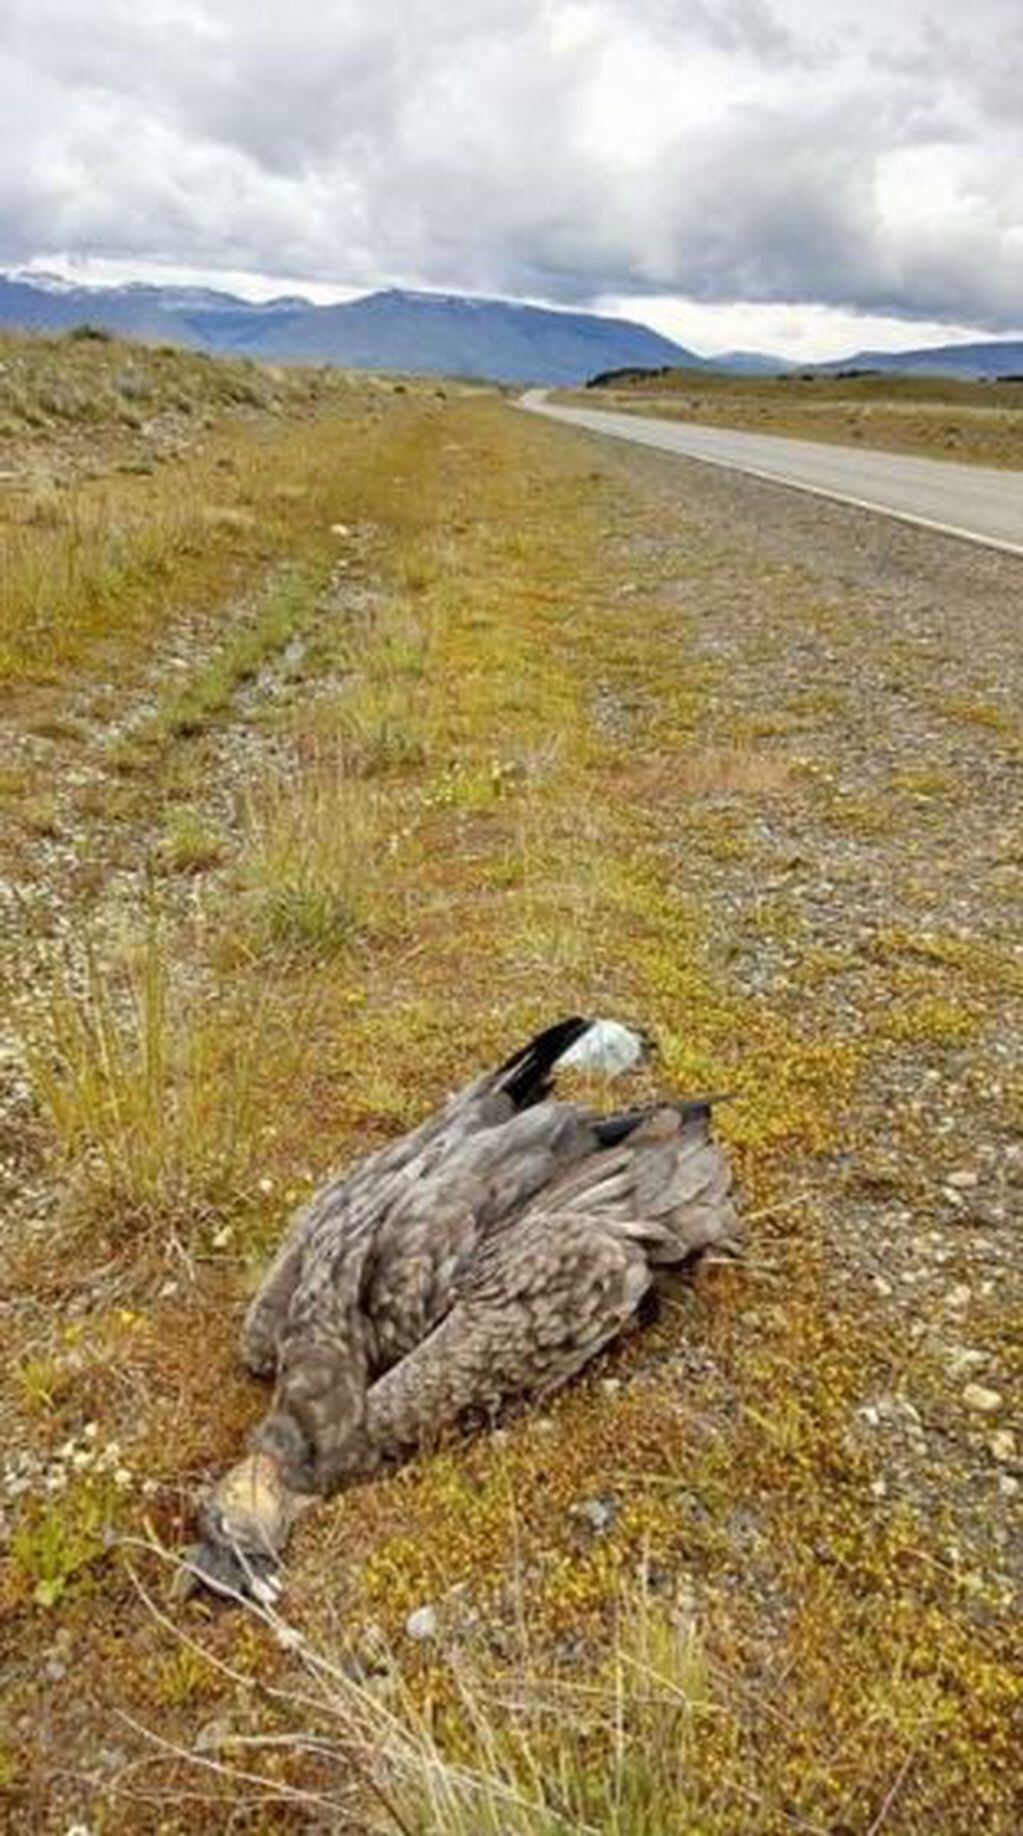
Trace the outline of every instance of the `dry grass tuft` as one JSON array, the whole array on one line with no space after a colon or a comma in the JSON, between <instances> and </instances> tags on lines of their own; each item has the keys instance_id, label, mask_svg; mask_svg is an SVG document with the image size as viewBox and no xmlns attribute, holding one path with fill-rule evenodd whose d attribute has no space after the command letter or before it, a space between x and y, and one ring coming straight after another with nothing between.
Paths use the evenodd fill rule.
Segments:
<instances>
[{"instance_id":1,"label":"dry grass tuft","mask_svg":"<svg viewBox=\"0 0 1023 1836\"><path fill-rule=\"evenodd\" d=\"M156 859L159 866L170 873L189 875L202 874L222 863L227 850L225 836L194 807L184 806L173 810L157 846Z\"/></svg>"},{"instance_id":2,"label":"dry grass tuft","mask_svg":"<svg viewBox=\"0 0 1023 1836\"><path fill-rule=\"evenodd\" d=\"M375 1808L374 1828L413 1836L676 1836L683 1819L718 1836L737 1827L728 1820L757 1798L727 1778L707 1795L695 1762L720 1711L714 1700L709 1667L692 1614L660 1603L636 1588L620 1596L605 1659L585 1678L543 1667L532 1649L528 1616L519 1619L516 1660L500 1665L456 1642L439 1661L440 1695L427 1702L403 1681L399 1653L381 1643L376 1650L377 1687L359 1682L338 1654L318 1648L274 1615L269 1622L297 1659L299 1682L274 1692L284 1727L276 1742L296 1755L315 1755L325 1763L325 1781L355 1775L364 1803ZM218 1763L226 1780L256 1782L226 1741ZM194 1681L199 1651L184 1644L172 1675ZM331 1801L311 1789L303 1800L311 1814ZM272 1780L264 1775L257 1781L272 1791ZM743 1827L766 1829L756 1818Z\"/></svg>"},{"instance_id":3,"label":"dry grass tuft","mask_svg":"<svg viewBox=\"0 0 1023 1836\"><path fill-rule=\"evenodd\" d=\"M159 922L152 917L135 943L116 954L88 942L49 969L49 989L42 1006L16 1001L14 1016L35 1098L89 1208L112 1206L127 1219L197 1218L237 1209L250 1194L266 1132L265 1093L271 1054L282 1051L271 989L247 1008L245 1030L238 1028L228 1010L182 982L181 971L172 964Z\"/></svg>"},{"instance_id":4,"label":"dry grass tuft","mask_svg":"<svg viewBox=\"0 0 1023 1836\"><path fill-rule=\"evenodd\" d=\"M240 871L257 937L273 949L328 955L359 943L376 917L385 877L385 846L377 808L369 789L349 774L343 753L325 754L286 775L282 774L250 799L246 816L248 839Z\"/></svg>"},{"instance_id":5,"label":"dry grass tuft","mask_svg":"<svg viewBox=\"0 0 1023 1836\"><path fill-rule=\"evenodd\" d=\"M791 788L794 775L791 761L776 753L768 753L747 747L721 747L692 753L683 752L664 769L665 783L669 781L674 791L700 797L781 792Z\"/></svg>"}]
</instances>

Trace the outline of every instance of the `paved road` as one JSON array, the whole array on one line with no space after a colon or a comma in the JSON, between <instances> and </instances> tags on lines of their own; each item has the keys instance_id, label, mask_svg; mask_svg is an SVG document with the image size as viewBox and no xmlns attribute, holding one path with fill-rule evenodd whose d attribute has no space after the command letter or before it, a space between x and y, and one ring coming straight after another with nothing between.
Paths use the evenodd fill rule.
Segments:
<instances>
[{"instance_id":1,"label":"paved road","mask_svg":"<svg viewBox=\"0 0 1023 1836\"><path fill-rule=\"evenodd\" d=\"M523 407L594 431L648 445L865 508L1023 556L1023 470L1016 472L882 452L597 410L569 408L549 403L543 390L531 390L520 399Z\"/></svg>"}]
</instances>

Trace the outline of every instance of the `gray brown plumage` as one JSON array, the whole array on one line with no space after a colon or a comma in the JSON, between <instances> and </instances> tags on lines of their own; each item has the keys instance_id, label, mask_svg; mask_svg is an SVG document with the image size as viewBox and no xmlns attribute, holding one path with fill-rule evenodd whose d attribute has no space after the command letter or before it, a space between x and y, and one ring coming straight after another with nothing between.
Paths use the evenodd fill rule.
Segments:
<instances>
[{"instance_id":1,"label":"gray brown plumage","mask_svg":"<svg viewBox=\"0 0 1023 1836\"><path fill-rule=\"evenodd\" d=\"M573 1375L627 1326L662 1265L684 1263L708 1248L737 1249L740 1234L727 1161L711 1137L709 1102L663 1103L605 1118L549 1094L560 1062L594 1055L604 1023L572 1018L549 1028L496 1070L476 1079L425 1124L325 1186L295 1220L245 1320L242 1351L251 1370L276 1378L272 1407L253 1434L252 1455L217 1488L204 1512L205 1543L190 1559L195 1572L222 1591L259 1591L287 1533L297 1497L329 1492L426 1443L470 1411L491 1414L510 1397L548 1393Z\"/></svg>"}]
</instances>

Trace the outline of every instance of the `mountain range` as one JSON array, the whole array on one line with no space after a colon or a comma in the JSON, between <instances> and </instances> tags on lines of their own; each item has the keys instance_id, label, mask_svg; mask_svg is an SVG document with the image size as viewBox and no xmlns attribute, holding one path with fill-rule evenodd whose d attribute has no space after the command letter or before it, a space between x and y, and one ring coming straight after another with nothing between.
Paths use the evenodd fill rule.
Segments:
<instances>
[{"instance_id":1,"label":"mountain range","mask_svg":"<svg viewBox=\"0 0 1023 1836\"><path fill-rule=\"evenodd\" d=\"M845 359L819 367L832 373L837 369L866 369L887 372L929 373L969 379L998 377L1023 374L1023 340L1005 340L919 348L895 352L863 350Z\"/></svg>"},{"instance_id":2,"label":"mountain range","mask_svg":"<svg viewBox=\"0 0 1023 1836\"><path fill-rule=\"evenodd\" d=\"M581 382L598 370L629 366L654 367L661 365L702 367L700 358L641 324L585 313L556 311L512 302L390 289L341 304L318 306L300 298L284 297L257 305L213 290L132 284L115 288L82 288L50 277L0 276L0 323L40 331L61 330L86 322L125 336L270 361L457 375L511 382L561 384Z\"/></svg>"},{"instance_id":3,"label":"mountain range","mask_svg":"<svg viewBox=\"0 0 1023 1836\"><path fill-rule=\"evenodd\" d=\"M575 384L603 371L666 366L763 374L792 370L792 363L765 353L734 351L704 358L639 323L589 313L554 310L503 300L388 289L341 304L321 306L291 295L256 304L213 289L133 284L117 287L84 287L53 275L0 273L0 325L55 332L86 323L147 342L166 342L263 361L458 375L516 383ZM1023 373L1023 341L996 341L893 352L860 351L838 362L800 367L832 373L839 369L926 372L972 377Z\"/></svg>"}]
</instances>

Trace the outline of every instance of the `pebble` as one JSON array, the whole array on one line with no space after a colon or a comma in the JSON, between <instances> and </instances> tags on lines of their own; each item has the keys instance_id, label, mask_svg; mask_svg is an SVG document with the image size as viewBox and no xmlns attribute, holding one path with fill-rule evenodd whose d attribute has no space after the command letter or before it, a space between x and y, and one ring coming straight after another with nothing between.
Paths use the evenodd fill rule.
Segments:
<instances>
[{"instance_id":1,"label":"pebble","mask_svg":"<svg viewBox=\"0 0 1023 1836\"><path fill-rule=\"evenodd\" d=\"M572 1514L587 1525L596 1535L603 1534L613 1525L617 1512L617 1506L615 1500L605 1497L595 1497L585 1500L573 1507Z\"/></svg>"},{"instance_id":2,"label":"pebble","mask_svg":"<svg viewBox=\"0 0 1023 1836\"><path fill-rule=\"evenodd\" d=\"M436 1608L429 1603L414 1610L408 1617L405 1624L406 1635L418 1642L424 1642L437 1638L439 1630L439 1622Z\"/></svg>"},{"instance_id":3,"label":"pebble","mask_svg":"<svg viewBox=\"0 0 1023 1836\"><path fill-rule=\"evenodd\" d=\"M997 1391L975 1383L967 1383L962 1392L962 1399L967 1408L977 1413L988 1414L996 1413L1001 1407L1003 1402L1002 1395Z\"/></svg>"},{"instance_id":4,"label":"pebble","mask_svg":"<svg viewBox=\"0 0 1023 1836\"><path fill-rule=\"evenodd\" d=\"M994 1458L1001 1463L1009 1463L1013 1461L1016 1455L1016 1437L1012 1431L1007 1429L998 1431L992 1435L989 1444L990 1450Z\"/></svg>"},{"instance_id":5,"label":"pebble","mask_svg":"<svg viewBox=\"0 0 1023 1836\"><path fill-rule=\"evenodd\" d=\"M948 1362L949 1371L954 1376L961 1376L980 1369L989 1361L989 1354L974 1348L958 1346L952 1348Z\"/></svg>"},{"instance_id":6,"label":"pebble","mask_svg":"<svg viewBox=\"0 0 1023 1836\"><path fill-rule=\"evenodd\" d=\"M979 1184L979 1177L976 1172L966 1169L961 1169L952 1172L947 1177L946 1184L953 1189L964 1190L970 1190L976 1188Z\"/></svg>"},{"instance_id":7,"label":"pebble","mask_svg":"<svg viewBox=\"0 0 1023 1836\"><path fill-rule=\"evenodd\" d=\"M198 1753L215 1753L220 1749L231 1744L236 1737L235 1729L227 1717L218 1717L203 1725L197 1732L193 1745L193 1750Z\"/></svg>"}]
</instances>

